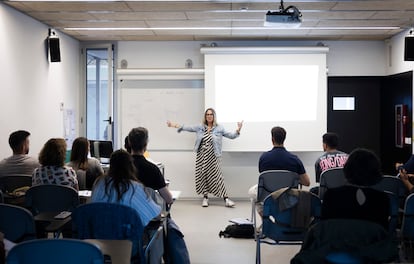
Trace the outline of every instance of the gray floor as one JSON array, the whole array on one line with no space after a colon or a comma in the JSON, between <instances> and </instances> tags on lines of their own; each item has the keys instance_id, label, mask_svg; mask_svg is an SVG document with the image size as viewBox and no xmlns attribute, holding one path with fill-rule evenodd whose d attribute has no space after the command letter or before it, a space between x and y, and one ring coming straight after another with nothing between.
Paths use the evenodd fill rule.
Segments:
<instances>
[{"instance_id":1,"label":"gray floor","mask_svg":"<svg viewBox=\"0 0 414 264\"><path fill-rule=\"evenodd\" d=\"M199 200L177 200L173 205L171 211L172 217L180 228L183 233L189 252L192 264L222 264L226 263L249 264L255 263L256 245L254 239L218 238L219 231L224 229L230 222L227 221L232 218L250 218L251 209L251 205L249 201L236 201L236 208L226 208L222 200L210 200L210 206L206 208L201 207L201 199ZM299 251L300 245L273 245L261 244L262 264L273 263L289 263L291 258Z\"/></svg>"}]
</instances>

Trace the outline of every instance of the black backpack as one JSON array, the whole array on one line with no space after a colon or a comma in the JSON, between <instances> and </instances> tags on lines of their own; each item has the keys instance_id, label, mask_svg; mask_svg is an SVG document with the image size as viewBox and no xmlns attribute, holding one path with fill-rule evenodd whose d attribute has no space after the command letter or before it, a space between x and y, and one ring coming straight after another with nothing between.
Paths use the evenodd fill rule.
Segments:
<instances>
[{"instance_id":1,"label":"black backpack","mask_svg":"<svg viewBox=\"0 0 414 264\"><path fill-rule=\"evenodd\" d=\"M219 231L219 236L220 238L224 236L226 238L232 237L235 238L254 238L254 226L251 224L231 224L226 227L224 231Z\"/></svg>"}]
</instances>

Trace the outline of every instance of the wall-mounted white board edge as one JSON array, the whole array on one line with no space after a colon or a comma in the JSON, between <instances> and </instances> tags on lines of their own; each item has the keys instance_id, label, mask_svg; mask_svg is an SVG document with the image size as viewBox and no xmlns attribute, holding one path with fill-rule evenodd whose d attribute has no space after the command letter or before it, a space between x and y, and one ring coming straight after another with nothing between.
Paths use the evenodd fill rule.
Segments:
<instances>
[{"instance_id":1,"label":"wall-mounted white board edge","mask_svg":"<svg viewBox=\"0 0 414 264\"><path fill-rule=\"evenodd\" d=\"M168 78L153 79L147 80L138 76L132 77L124 79L119 75L119 98L118 102L119 118L119 135L123 141L124 137L127 136L131 128L141 126L147 128L149 132L149 139L148 150L193 150L195 141L195 134L186 132L177 133L177 129L167 127L166 122L168 120L182 124L200 124L204 111L204 80L195 78L185 79L182 76L174 79Z\"/></svg>"}]
</instances>

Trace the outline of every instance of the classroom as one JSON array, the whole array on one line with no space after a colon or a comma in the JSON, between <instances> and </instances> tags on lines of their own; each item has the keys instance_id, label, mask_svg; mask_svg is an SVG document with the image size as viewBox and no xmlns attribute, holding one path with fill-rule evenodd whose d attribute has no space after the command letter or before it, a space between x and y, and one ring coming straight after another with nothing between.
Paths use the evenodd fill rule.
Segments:
<instances>
[{"instance_id":1,"label":"classroom","mask_svg":"<svg viewBox=\"0 0 414 264\"><path fill-rule=\"evenodd\" d=\"M0 7L0 51L1 93L0 102L2 127L0 131L0 158L11 155L7 139L12 130L25 129L31 132L30 154L37 155L45 142L52 137L69 137L87 135L86 121L87 117L85 83L85 50L89 48L113 48L113 102L112 131L114 149L122 148L124 138L131 127L148 124L150 140L148 150L152 159L163 163L166 177L171 183L169 188L181 191L180 200L199 200L194 188L194 173L195 155L193 151L194 137L178 133L165 125L168 119L178 122L199 122L207 105L205 90L211 83L211 79L207 80L207 57L216 53L237 53L237 49L245 50L271 48L275 50L286 49L293 53L299 53L308 48L324 54L326 70L326 82L325 123L317 140L320 148L303 149L287 144L303 162L311 180L311 186L315 185L314 162L322 153L321 138L323 132L334 131L341 135L341 148L348 153L356 147L365 147L373 150L381 159L385 174L395 174L393 163L406 161L413 152L411 143L413 119L412 106L413 72L414 62L404 60L404 41L413 29L407 27L385 39L376 39L362 36L358 39L334 38L320 36L313 38L274 38L264 39L223 37L188 40L150 40L146 41L122 39L99 41L75 38L55 29L60 41L61 62L50 62L45 42L50 30L49 26L1 2ZM231 197L237 201L248 201L247 188L257 183L258 172L257 165L261 153L271 148L270 125L265 134L255 135L266 143L258 149L231 149L232 141L227 142L230 151L223 151L222 170ZM401 104L405 106L407 119L401 145L396 146L394 134L395 124L394 107ZM357 108L351 113L333 111L333 97L355 97ZM236 122L242 120L243 116L233 121L229 126L236 128ZM296 105L295 111L302 111L301 105ZM296 132L287 130L287 139L292 134ZM220 111L217 118L220 123Z\"/></svg>"}]
</instances>

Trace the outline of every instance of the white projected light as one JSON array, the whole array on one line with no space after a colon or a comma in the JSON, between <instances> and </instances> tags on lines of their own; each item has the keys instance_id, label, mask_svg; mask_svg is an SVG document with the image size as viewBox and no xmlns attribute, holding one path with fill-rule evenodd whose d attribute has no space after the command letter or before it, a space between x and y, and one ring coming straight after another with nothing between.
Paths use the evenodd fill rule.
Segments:
<instances>
[{"instance_id":1,"label":"white projected light","mask_svg":"<svg viewBox=\"0 0 414 264\"><path fill-rule=\"evenodd\" d=\"M248 48L240 47L201 49L205 54L205 107L212 107L216 109L218 123L224 126L227 131L234 131L237 127L237 122L244 121L240 136L235 140L223 140L223 151L265 151L272 148L271 129L275 126L280 126L286 129L287 133L285 144L286 148L291 151L321 151L321 138L327 128L327 92L326 53L329 49L325 47L257 47Z\"/></svg>"},{"instance_id":2,"label":"white projected light","mask_svg":"<svg viewBox=\"0 0 414 264\"><path fill-rule=\"evenodd\" d=\"M247 122L260 122L297 121L316 120L317 108L318 78L318 66L313 65L216 65L215 82L216 80L215 106L222 122L230 122L241 119ZM299 109L307 109L307 111L302 111ZM228 102L232 102L230 108Z\"/></svg>"}]
</instances>

